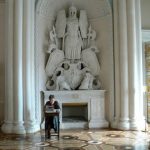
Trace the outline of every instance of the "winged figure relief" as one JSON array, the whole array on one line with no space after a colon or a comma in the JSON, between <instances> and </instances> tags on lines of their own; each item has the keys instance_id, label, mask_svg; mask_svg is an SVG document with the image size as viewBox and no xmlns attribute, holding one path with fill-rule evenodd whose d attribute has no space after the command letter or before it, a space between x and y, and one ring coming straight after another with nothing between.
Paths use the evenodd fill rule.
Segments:
<instances>
[{"instance_id":1,"label":"winged figure relief","mask_svg":"<svg viewBox=\"0 0 150 150\"><path fill-rule=\"evenodd\" d=\"M78 11L76 7L72 6L69 9L67 14L65 10L60 10L57 14L56 21L54 25L53 24L53 28L50 32L50 42L48 51L50 54L46 67L46 72L48 76L53 78L58 67L61 63L65 64L66 60L67 62L70 67L67 71L64 67L64 74L60 74L60 77L56 75L55 81L56 79L55 84L61 81L61 84L66 85L71 88L69 89L77 89L78 87L82 88L83 89L86 87L90 90L93 86L92 87L93 82L87 85L92 85L90 86L84 86L84 82L82 82L85 72L83 70L84 67L78 68L78 63L84 64L85 61L86 68L90 71L91 69L91 74L90 76L91 81L95 80L94 76L96 76L99 74L100 68L95 52L92 47L97 47L95 46L97 45L93 44L96 37L96 33L89 24L87 14L85 10L80 10L79 13L79 18L78 15ZM54 85L50 86L46 85L50 89L55 86ZM58 91L61 86L57 86L58 84L56 86ZM83 85L80 87L81 81ZM83 80L91 82L90 81L90 80ZM70 88L66 88L64 89L68 89Z\"/></svg>"}]
</instances>

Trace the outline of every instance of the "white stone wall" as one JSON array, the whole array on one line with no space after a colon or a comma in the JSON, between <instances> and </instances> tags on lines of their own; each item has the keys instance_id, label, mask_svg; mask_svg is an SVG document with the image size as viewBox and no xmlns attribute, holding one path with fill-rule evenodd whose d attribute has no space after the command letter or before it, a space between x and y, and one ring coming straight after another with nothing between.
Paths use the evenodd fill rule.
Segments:
<instances>
[{"instance_id":1,"label":"white stone wall","mask_svg":"<svg viewBox=\"0 0 150 150\"><path fill-rule=\"evenodd\" d=\"M5 68L4 70L5 64L5 60L4 58L5 54L4 56L5 50L5 44L4 46L5 40L5 27L4 29L5 25L5 2L1 0L0 3L0 124L1 124L4 118L4 109L5 93Z\"/></svg>"},{"instance_id":2,"label":"white stone wall","mask_svg":"<svg viewBox=\"0 0 150 150\"><path fill-rule=\"evenodd\" d=\"M141 0L141 12L142 26L143 29L150 29L150 21L149 17L150 11L150 0Z\"/></svg>"}]
</instances>

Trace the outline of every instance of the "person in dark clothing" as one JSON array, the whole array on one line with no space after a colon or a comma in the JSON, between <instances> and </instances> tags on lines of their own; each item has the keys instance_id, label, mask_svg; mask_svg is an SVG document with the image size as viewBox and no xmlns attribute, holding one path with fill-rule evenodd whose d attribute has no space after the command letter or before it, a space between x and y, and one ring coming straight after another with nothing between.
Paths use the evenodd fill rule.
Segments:
<instances>
[{"instance_id":1,"label":"person in dark clothing","mask_svg":"<svg viewBox=\"0 0 150 150\"><path fill-rule=\"evenodd\" d=\"M55 133L58 132L59 126L58 128L59 122L59 117L57 116L45 116L45 133L49 134L47 135L48 139L50 135L49 131L50 133L50 129L54 129ZM56 109L58 112L60 109L60 107L58 101L56 100L55 99L54 95L50 95L49 97L49 101L47 101L44 107L44 111L48 110L47 109L47 107L51 108L52 109Z\"/></svg>"}]
</instances>

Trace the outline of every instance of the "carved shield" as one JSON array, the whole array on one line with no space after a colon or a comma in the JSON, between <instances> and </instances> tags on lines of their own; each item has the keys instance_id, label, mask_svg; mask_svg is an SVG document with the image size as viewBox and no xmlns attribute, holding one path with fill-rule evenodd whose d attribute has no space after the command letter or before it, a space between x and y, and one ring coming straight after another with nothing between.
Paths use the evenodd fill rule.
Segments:
<instances>
[{"instance_id":1,"label":"carved shield","mask_svg":"<svg viewBox=\"0 0 150 150\"><path fill-rule=\"evenodd\" d=\"M76 89L80 86L81 82L83 79L84 75L87 70L90 70L86 67L88 66L84 63L85 62L79 61L76 63L69 63L71 62L66 60L64 61L63 62L59 64L58 70L56 70L57 73L59 69L60 71L61 69L61 75L63 75L65 79L65 81L69 84L70 88L74 90Z\"/></svg>"},{"instance_id":2,"label":"carved shield","mask_svg":"<svg viewBox=\"0 0 150 150\"><path fill-rule=\"evenodd\" d=\"M100 72L100 64L99 63L96 55L95 52L94 52L89 48L90 49L86 49L82 51L82 58L84 61L84 63L85 61L87 65L88 63L88 67L89 67L91 71L94 76L98 76Z\"/></svg>"},{"instance_id":3,"label":"carved shield","mask_svg":"<svg viewBox=\"0 0 150 150\"><path fill-rule=\"evenodd\" d=\"M46 65L46 66L45 70L47 75L50 76L52 76L54 72L54 71L57 67L58 64L63 61L64 57L64 52L60 50L56 50L50 54L48 61Z\"/></svg>"},{"instance_id":4,"label":"carved shield","mask_svg":"<svg viewBox=\"0 0 150 150\"><path fill-rule=\"evenodd\" d=\"M56 22L56 32L58 37L61 38L63 37L65 33L66 23L66 15L65 10L62 10L58 12Z\"/></svg>"},{"instance_id":5,"label":"carved shield","mask_svg":"<svg viewBox=\"0 0 150 150\"><path fill-rule=\"evenodd\" d=\"M83 38L87 38L87 35L88 23L87 15L85 10L80 10L80 13L79 24L82 37Z\"/></svg>"},{"instance_id":6,"label":"carved shield","mask_svg":"<svg viewBox=\"0 0 150 150\"><path fill-rule=\"evenodd\" d=\"M77 68L77 64L68 64L70 65L69 69L64 71L64 76L65 74L66 79L69 84L72 90L73 89L74 90L75 89L79 86L83 77L83 75L82 71Z\"/></svg>"}]
</instances>

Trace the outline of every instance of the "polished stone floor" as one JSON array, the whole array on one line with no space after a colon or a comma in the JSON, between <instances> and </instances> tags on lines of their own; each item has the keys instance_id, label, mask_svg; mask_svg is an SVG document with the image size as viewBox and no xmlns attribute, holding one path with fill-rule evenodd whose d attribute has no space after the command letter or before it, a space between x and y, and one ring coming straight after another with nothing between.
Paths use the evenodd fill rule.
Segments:
<instances>
[{"instance_id":1,"label":"polished stone floor","mask_svg":"<svg viewBox=\"0 0 150 150\"><path fill-rule=\"evenodd\" d=\"M149 150L150 144L150 132L127 131L109 130L61 130L60 133L60 137L58 141L57 137L54 137L54 136L49 139L45 139L45 135L43 130L40 132L38 132L34 134L22 135L6 135L1 133L0 136L0 150L6 150L4 149L11 150Z\"/></svg>"}]
</instances>

